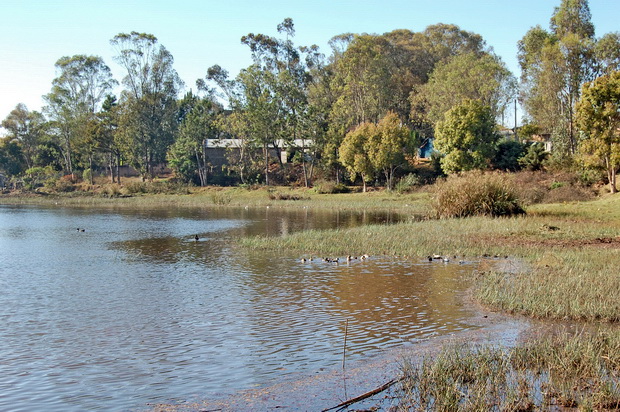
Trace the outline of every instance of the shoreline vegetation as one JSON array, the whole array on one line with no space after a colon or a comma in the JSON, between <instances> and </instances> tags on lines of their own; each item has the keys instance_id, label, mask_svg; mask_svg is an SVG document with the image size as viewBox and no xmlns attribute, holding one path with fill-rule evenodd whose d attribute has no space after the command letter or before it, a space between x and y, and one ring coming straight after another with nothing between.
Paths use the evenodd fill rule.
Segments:
<instances>
[{"instance_id":1,"label":"shoreline vegetation","mask_svg":"<svg viewBox=\"0 0 620 412\"><path fill-rule=\"evenodd\" d=\"M410 193L379 191L366 193L322 194L306 189L274 188L188 188L171 193L136 192L130 197L108 197L92 191L55 194L2 194L0 204L24 204L85 207L271 207L391 211L412 216L408 221L387 225L372 225L346 229L304 231L280 237L256 237L241 239L239 247L267 250L285 249L298 252L300 257L328 255L376 255L397 256L403 259L419 259L436 253L465 259L487 256L506 256L520 263L509 271L502 271L481 265L471 276L474 299L489 309L553 321L583 322L584 328L580 334L541 337L513 348L484 347L463 345L445 347L433 356L403 360L399 383L389 390L398 400L399 410L545 410L561 407L595 410L618 409L620 405L620 280L617 267L620 256L620 196L604 195L593 200L556 203L530 203L524 205L525 213L510 217L473 216L458 218L434 218L432 202L437 198L437 191L422 188ZM583 332L589 324L596 324L596 332Z\"/></svg>"}]
</instances>

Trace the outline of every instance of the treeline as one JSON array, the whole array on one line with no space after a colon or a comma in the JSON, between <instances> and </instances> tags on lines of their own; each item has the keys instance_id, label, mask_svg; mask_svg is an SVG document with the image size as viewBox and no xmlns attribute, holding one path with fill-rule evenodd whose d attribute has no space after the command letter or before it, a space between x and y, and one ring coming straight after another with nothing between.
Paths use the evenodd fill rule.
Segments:
<instances>
[{"instance_id":1,"label":"treeline","mask_svg":"<svg viewBox=\"0 0 620 412\"><path fill-rule=\"evenodd\" d=\"M167 163L178 180L203 185L210 183L269 183L310 185L316 177L334 181L382 182L391 188L398 177L413 172L419 147L432 138L436 150L433 160L439 174L490 168L509 170L540 167L550 161L569 167L576 164L606 171L611 187L615 191L615 173L620 163L618 127L620 35L614 32L596 39L587 0L563 0L552 14L549 31L537 26L526 33L519 43L519 60L522 70L521 85L480 35L446 24L431 25L421 32L397 30L380 35L346 33L330 39L330 55L323 54L316 46L299 46L294 43L295 30L291 18L278 25L276 37L250 33L240 40L248 47L254 62L233 78L219 65L207 69L205 77L196 81L197 92L179 97L185 86L173 68L173 56L153 35L135 32L118 34L111 41L118 63L125 69L120 97L112 94L119 84L101 57L80 55L58 59L57 72L42 113L30 111L21 103L1 122L8 134L0 143L0 169L6 176L32 186L61 173L92 180L95 171L107 171L112 181L120 183L119 165L130 164L146 179L156 176L157 167ZM518 97L527 111L527 123L508 140L501 140L497 124ZM205 142L236 139L224 170L214 168ZM523 143L533 135L548 137L552 144L551 160L541 146Z\"/></svg>"}]
</instances>

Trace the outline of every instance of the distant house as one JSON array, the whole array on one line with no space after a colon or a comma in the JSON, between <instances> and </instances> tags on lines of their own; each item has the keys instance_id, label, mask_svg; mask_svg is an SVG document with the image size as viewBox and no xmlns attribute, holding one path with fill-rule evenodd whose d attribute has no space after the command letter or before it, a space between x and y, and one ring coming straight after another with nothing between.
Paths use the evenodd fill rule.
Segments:
<instances>
[{"instance_id":1,"label":"distant house","mask_svg":"<svg viewBox=\"0 0 620 412\"><path fill-rule=\"evenodd\" d=\"M434 146L434 139L432 138L426 138L422 143L422 144L418 150L418 156L423 159L427 159L431 157L432 153L435 151Z\"/></svg>"},{"instance_id":2,"label":"distant house","mask_svg":"<svg viewBox=\"0 0 620 412\"><path fill-rule=\"evenodd\" d=\"M228 160L227 153L231 151L240 151L242 147L243 141L240 139L208 139L205 144L206 153L209 163L218 168L224 165L228 164ZM307 148L312 145L312 141L307 139L305 140L297 139L291 143L284 142L282 139L276 142L277 146L281 149L281 159L282 163L287 163L292 152L299 149L303 146ZM272 156L276 155L276 151L273 145L269 145L268 148Z\"/></svg>"},{"instance_id":3,"label":"distant house","mask_svg":"<svg viewBox=\"0 0 620 412\"><path fill-rule=\"evenodd\" d=\"M552 148L552 144L551 135L550 133L543 133L539 134L536 134L532 135L528 142L536 142L543 143L544 145L545 151L550 152L551 152Z\"/></svg>"}]
</instances>

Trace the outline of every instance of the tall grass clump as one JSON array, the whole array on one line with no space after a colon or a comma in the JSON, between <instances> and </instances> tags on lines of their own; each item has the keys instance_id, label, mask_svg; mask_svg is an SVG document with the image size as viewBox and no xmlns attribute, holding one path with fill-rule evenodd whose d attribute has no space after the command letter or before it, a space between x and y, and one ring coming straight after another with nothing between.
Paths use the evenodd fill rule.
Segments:
<instances>
[{"instance_id":1,"label":"tall grass clump","mask_svg":"<svg viewBox=\"0 0 620 412\"><path fill-rule=\"evenodd\" d=\"M620 406L620 387L618 381L620 370L620 335L616 329L590 334L582 333L575 335L564 334L539 339L511 349L484 346L450 345L443 347L437 355L403 360L403 375L398 395L399 401L398 410L415 411L442 410L448 411L479 411L493 410L502 411L559 410L563 407L576 408L583 410L617 410Z\"/></svg>"},{"instance_id":2,"label":"tall grass clump","mask_svg":"<svg viewBox=\"0 0 620 412\"><path fill-rule=\"evenodd\" d=\"M487 173L475 171L451 176L435 184L432 205L436 218L456 218L480 215L493 217L518 215L525 213L515 187L509 175L498 173Z\"/></svg>"}]
</instances>

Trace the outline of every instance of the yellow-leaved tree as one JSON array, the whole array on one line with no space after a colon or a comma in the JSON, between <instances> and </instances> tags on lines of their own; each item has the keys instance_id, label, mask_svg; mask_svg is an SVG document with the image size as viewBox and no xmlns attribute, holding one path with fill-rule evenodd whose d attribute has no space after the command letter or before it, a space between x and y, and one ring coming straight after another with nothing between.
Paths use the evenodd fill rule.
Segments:
<instances>
[{"instance_id":1,"label":"yellow-leaved tree","mask_svg":"<svg viewBox=\"0 0 620 412\"><path fill-rule=\"evenodd\" d=\"M620 166L620 71L616 71L583 85L580 99L577 105L577 125L584 134L579 146L579 150L586 165L590 167L604 167L607 173L611 193L617 193L616 176Z\"/></svg>"}]
</instances>

